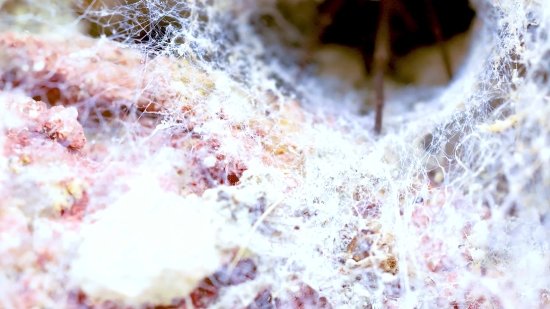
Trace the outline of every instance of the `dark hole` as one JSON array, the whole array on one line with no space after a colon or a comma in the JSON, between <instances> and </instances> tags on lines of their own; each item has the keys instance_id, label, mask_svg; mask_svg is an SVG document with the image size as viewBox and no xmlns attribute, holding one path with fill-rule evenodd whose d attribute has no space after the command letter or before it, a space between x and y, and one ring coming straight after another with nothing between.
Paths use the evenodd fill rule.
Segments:
<instances>
[{"instance_id":1,"label":"dark hole","mask_svg":"<svg viewBox=\"0 0 550 309\"><path fill-rule=\"evenodd\" d=\"M239 177L235 174L232 173L227 176L227 179L230 185L233 186L237 184L238 181L239 183Z\"/></svg>"},{"instance_id":2,"label":"dark hole","mask_svg":"<svg viewBox=\"0 0 550 309\"><path fill-rule=\"evenodd\" d=\"M402 56L419 47L436 44L436 37L431 25L431 17L435 16L440 27L443 39L446 40L466 31L470 26L475 15L467 0L444 1L410 0L390 0L395 8L390 21L390 39L392 56ZM322 43L333 43L358 48L363 55L367 71L370 71L378 20L380 1L344 0L325 0L319 7L319 13L326 13L335 2L342 1L339 8L333 16L333 22L323 31L320 39ZM434 15L430 14L428 3L431 5Z\"/></svg>"}]
</instances>

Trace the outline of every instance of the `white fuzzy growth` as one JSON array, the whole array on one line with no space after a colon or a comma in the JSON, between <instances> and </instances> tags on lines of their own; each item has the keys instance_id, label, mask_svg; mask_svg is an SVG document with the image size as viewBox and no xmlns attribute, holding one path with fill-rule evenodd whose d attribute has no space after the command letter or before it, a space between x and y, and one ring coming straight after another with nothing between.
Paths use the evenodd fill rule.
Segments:
<instances>
[{"instance_id":1,"label":"white fuzzy growth","mask_svg":"<svg viewBox=\"0 0 550 309\"><path fill-rule=\"evenodd\" d=\"M110 38L129 43L144 30L140 17L153 23L166 16L178 21L181 27L167 34L164 55L170 64L157 70L176 77L170 83L178 95L162 109L156 134L165 140L181 138L187 143L165 146L141 140L142 135L133 133L135 123L117 123L97 128L97 141L108 149L104 162L110 171L119 166L123 171L115 186L100 184L88 192L93 205L107 205L95 217L86 212L81 244L69 238L64 240L79 245L75 260L69 260L71 279L92 299L116 301L125 305L168 304L174 298L186 297L201 279L219 269L221 257L216 248L229 252L242 245L257 267L257 277L239 285L220 288L220 298L210 305L215 308L247 307L262 290L269 289L275 299L291 299L305 283L335 308L374 307L422 308L483 306L525 308L548 307L550 239L550 111L548 93L550 9L549 1L499 0L473 0L479 20L471 32L472 46L450 85L432 88L387 84L383 135L373 136L373 113L358 115L361 105L373 93L362 79L362 72L352 73L360 81L337 78L335 72L351 75L347 65L322 68L325 76L300 75L300 69L283 47L269 45L251 27L250 17L268 11L278 23L282 21L273 1L215 1L211 6L201 2L149 0L114 7L114 1L105 1L107 7L87 12L81 18L111 24L110 13L122 27ZM51 209L52 183L68 172L60 165L32 166L17 176L7 171L8 160L0 157L1 181L20 189L2 193L20 198L26 217ZM355 263L347 249L353 238L375 225L380 227L368 258ZM416 54L412 80L431 82L440 79L428 56ZM282 197L283 201L247 240L247 234L264 209ZM0 274L1 291L17 291L19 280ZM220 180L244 166L248 168L231 187ZM382 261L388 256L394 257L399 266L396 274L383 270ZM190 196L191 184L208 183L202 197ZM372 204L380 209L376 217L356 214ZM133 172L143 165L150 167L137 178ZM37 232L37 241L44 242L51 234ZM59 273L44 271L47 276L66 276L59 266ZM158 47L144 44L137 47L147 52ZM4 117L2 127L17 126ZM9 138L0 136L0 144L6 148ZM208 143L215 138L220 145L209 148ZM168 182L171 193L155 178ZM36 190L34 182L47 184ZM119 88L116 78L110 88ZM284 31L288 25L277 24Z\"/></svg>"}]
</instances>

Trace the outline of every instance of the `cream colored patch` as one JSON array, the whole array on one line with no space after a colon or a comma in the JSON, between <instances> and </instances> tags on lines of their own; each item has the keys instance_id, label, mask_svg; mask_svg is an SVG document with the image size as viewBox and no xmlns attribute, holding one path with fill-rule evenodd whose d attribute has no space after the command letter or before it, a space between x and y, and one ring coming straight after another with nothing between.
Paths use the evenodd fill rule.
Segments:
<instances>
[{"instance_id":1,"label":"cream colored patch","mask_svg":"<svg viewBox=\"0 0 550 309\"><path fill-rule=\"evenodd\" d=\"M405 56L396 60L395 67L395 78L399 81L425 87L444 85L450 81L446 71L440 47L437 44L416 49ZM453 38L443 43L450 59L453 74L455 75L460 67L470 47L471 37L471 31L454 36Z\"/></svg>"},{"instance_id":2,"label":"cream colored patch","mask_svg":"<svg viewBox=\"0 0 550 309\"><path fill-rule=\"evenodd\" d=\"M365 67L361 53L357 49L334 44L323 45L315 54L314 58L319 67L318 75L323 76L337 78L354 86L354 87L358 87L363 84L366 78L366 74Z\"/></svg>"},{"instance_id":3,"label":"cream colored patch","mask_svg":"<svg viewBox=\"0 0 550 309\"><path fill-rule=\"evenodd\" d=\"M82 231L82 243L78 251L78 257L72 264L71 275L85 294L95 301L112 301L129 305L138 305L146 303L152 305L169 305L173 299L187 296L205 277L213 273L220 265L220 256L215 247L215 228L212 222L212 215L205 211L201 201L193 195L183 198L173 193L168 193L162 189L157 181L151 177L143 177L131 183L131 189L117 201L98 214L97 220L84 227Z\"/></svg>"}]
</instances>

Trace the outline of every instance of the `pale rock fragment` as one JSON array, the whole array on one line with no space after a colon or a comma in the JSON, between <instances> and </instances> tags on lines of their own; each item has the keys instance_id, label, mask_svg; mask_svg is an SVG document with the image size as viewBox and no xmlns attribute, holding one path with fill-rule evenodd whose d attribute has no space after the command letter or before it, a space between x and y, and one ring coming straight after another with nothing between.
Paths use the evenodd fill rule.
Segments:
<instances>
[{"instance_id":1,"label":"pale rock fragment","mask_svg":"<svg viewBox=\"0 0 550 309\"><path fill-rule=\"evenodd\" d=\"M173 299L185 297L207 276L212 274L220 265L220 255L215 246L216 229L213 223L212 215L194 194L185 198L162 190L158 181L149 177L139 177L130 184L130 190L116 201L98 214L95 220L85 226L82 231L82 242L78 250L78 256L72 264L71 271L72 277L83 292L94 301L112 301L129 305L149 304L154 305L169 305Z\"/></svg>"},{"instance_id":2,"label":"pale rock fragment","mask_svg":"<svg viewBox=\"0 0 550 309\"><path fill-rule=\"evenodd\" d=\"M471 234L467 237L468 240L472 246L480 248L485 247L487 244L488 239L490 232L489 227L485 221L482 221L478 222L473 226Z\"/></svg>"}]
</instances>

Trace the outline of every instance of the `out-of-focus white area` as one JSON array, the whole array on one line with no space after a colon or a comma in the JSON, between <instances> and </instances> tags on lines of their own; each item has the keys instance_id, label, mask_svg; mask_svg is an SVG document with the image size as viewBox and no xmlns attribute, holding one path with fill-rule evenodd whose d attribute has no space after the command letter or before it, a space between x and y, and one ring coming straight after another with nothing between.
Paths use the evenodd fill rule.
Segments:
<instances>
[{"instance_id":1,"label":"out-of-focus white area","mask_svg":"<svg viewBox=\"0 0 550 309\"><path fill-rule=\"evenodd\" d=\"M122 196L94 217L92 222L83 226L81 232L82 239L75 259L71 265L71 274L83 291L92 299L109 300L134 305L146 303L163 304L170 304L172 300L180 296L189 294L204 277L212 275L221 264L220 255L215 246L215 237L217 228L214 224L213 212L206 208L196 196L181 197L173 193L168 193L159 186L157 179L152 179L146 175L137 176L129 182L130 189Z\"/></svg>"}]
</instances>

